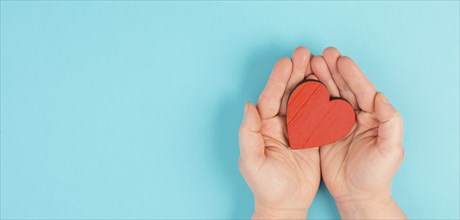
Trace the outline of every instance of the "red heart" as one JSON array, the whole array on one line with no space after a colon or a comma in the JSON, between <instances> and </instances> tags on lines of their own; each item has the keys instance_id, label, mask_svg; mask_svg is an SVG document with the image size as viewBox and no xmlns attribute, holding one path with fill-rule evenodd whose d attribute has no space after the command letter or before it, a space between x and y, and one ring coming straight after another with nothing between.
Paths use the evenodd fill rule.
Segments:
<instances>
[{"instance_id":1,"label":"red heart","mask_svg":"<svg viewBox=\"0 0 460 220\"><path fill-rule=\"evenodd\" d=\"M287 114L287 127L289 140L291 149L302 149L322 146L339 140L349 133L355 122L355 113L352 106L344 99L340 98L330 97L328 90L320 81L312 80L306 80L298 85L291 94L288 101Z\"/></svg>"}]
</instances>

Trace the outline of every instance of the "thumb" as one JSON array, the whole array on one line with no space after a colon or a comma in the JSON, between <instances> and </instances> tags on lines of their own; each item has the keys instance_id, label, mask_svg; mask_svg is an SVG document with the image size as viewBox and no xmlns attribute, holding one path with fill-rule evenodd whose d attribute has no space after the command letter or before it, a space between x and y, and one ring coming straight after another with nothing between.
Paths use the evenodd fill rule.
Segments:
<instances>
[{"instance_id":1,"label":"thumb","mask_svg":"<svg viewBox=\"0 0 460 220\"><path fill-rule=\"evenodd\" d=\"M400 114L393 106L389 101L384 94L379 92L376 96L375 101L375 112L379 123L377 145L382 151L390 151L397 152L398 150L402 150L403 145L402 141L403 137L403 123L402 118Z\"/></svg>"},{"instance_id":2,"label":"thumb","mask_svg":"<svg viewBox=\"0 0 460 220\"><path fill-rule=\"evenodd\" d=\"M244 116L239 132L240 155L241 161L253 162L258 163L263 160L264 156L264 141L262 136L260 132L261 125L261 121L260 116L257 109L252 103L248 102L245 107L245 111Z\"/></svg>"}]
</instances>

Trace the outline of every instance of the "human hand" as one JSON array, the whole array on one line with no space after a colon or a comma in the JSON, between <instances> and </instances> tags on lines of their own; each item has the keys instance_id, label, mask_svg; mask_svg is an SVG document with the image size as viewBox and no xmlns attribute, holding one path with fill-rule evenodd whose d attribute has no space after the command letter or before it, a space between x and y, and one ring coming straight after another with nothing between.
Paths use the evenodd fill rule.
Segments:
<instances>
[{"instance_id":1,"label":"human hand","mask_svg":"<svg viewBox=\"0 0 460 220\"><path fill-rule=\"evenodd\" d=\"M357 121L349 134L337 142L320 147L321 175L328 189L335 200L342 218L387 218L405 218L404 214L391 197L391 182L403 159L404 150L402 141L403 133L402 120L401 116L382 93L378 93L373 85L351 59L341 55L336 48L326 48L321 56L314 57L311 62L311 66L314 73L326 86L332 96L340 96L349 101L356 111Z\"/></svg>"},{"instance_id":2,"label":"human hand","mask_svg":"<svg viewBox=\"0 0 460 220\"><path fill-rule=\"evenodd\" d=\"M246 103L245 114L239 133L240 141L240 155L239 166L242 174L254 194L255 200L255 209L253 218L300 219L305 219L308 210L318 189L320 180L320 161L318 148L298 150L293 151L289 148L286 125L286 108L289 95L297 84L307 77L313 77L309 64L311 56L308 49L301 47L295 50L292 56L292 60L288 58L283 58L277 62L265 87L258 100L257 107L250 103Z\"/></svg>"}]
</instances>

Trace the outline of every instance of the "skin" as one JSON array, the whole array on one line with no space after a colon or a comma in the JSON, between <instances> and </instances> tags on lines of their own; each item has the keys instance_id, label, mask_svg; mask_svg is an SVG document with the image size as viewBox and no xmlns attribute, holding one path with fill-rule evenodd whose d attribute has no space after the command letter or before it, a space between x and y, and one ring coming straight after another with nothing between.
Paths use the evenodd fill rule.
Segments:
<instances>
[{"instance_id":1,"label":"skin","mask_svg":"<svg viewBox=\"0 0 460 220\"><path fill-rule=\"evenodd\" d=\"M321 176L331 194L335 199L342 218L378 219L407 218L391 197L391 181L402 161L403 156L402 133L402 118L382 93L378 93L372 84L350 58L343 56L334 48L327 48L322 56L312 57L308 49L300 47L293 52L292 59L282 58L277 62L256 106L248 102L245 107L245 115L239 132L240 142L240 155L239 166L242 174L254 194L255 204L254 219L305 219L309 208L318 189ZM347 136L337 142L317 148L298 150L290 150L286 128L286 112L287 100L294 87L305 78L310 79L318 79L326 85L332 96L340 96L348 100L356 110L357 120L354 127Z\"/></svg>"}]
</instances>

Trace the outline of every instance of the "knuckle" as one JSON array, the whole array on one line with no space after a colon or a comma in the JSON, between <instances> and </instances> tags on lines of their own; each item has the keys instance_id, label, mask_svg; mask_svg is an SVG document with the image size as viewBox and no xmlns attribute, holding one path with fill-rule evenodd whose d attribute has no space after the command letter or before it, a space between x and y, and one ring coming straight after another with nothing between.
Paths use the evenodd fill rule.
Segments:
<instances>
[{"instance_id":1,"label":"knuckle","mask_svg":"<svg viewBox=\"0 0 460 220\"><path fill-rule=\"evenodd\" d=\"M397 160L399 163L403 161L405 156L404 148L401 146L401 148L396 151L396 156Z\"/></svg>"},{"instance_id":2,"label":"knuckle","mask_svg":"<svg viewBox=\"0 0 460 220\"><path fill-rule=\"evenodd\" d=\"M393 117L398 120L402 120L403 118L400 112L398 111L395 112Z\"/></svg>"},{"instance_id":3,"label":"knuckle","mask_svg":"<svg viewBox=\"0 0 460 220\"><path fill-rule=\"evenodd\" d=\"M404 148L402 148L400 156L400 160L402 161L405 157L405 152Z\"/></svg>"},{"instance_id":4,"label":"knuckle","mask_svg":"<svg viewBox=\"0 0 460 220\"><path fill-rule=\"evenodd\" d=\"M238 167L240 172L243 173L244 172L244 168L243 159L242 161L241 156L238 161Z\"/></svg>"},{"instance_id":5,"label":"knuckle","mask_svg":"<svg viewBox=\"0 0 460 220\"><path fill-rule=\"evenodd\" d=\"M238 135L241 139L241 137L244 133L245 131L244 130L245 128L244 127L240 127L239 132L238 130Z\"/></svg>"}]
</instances>

